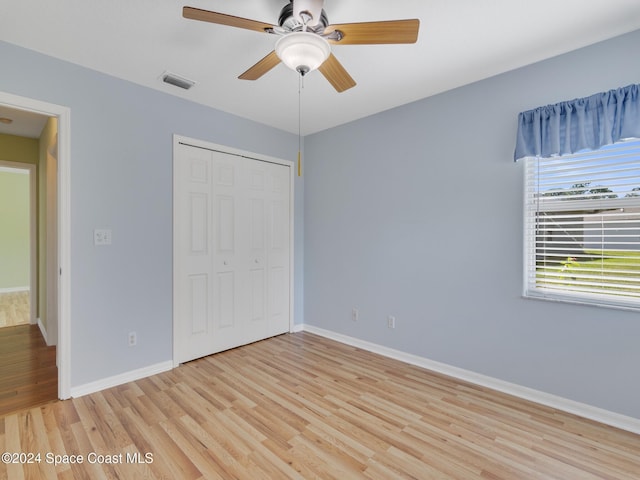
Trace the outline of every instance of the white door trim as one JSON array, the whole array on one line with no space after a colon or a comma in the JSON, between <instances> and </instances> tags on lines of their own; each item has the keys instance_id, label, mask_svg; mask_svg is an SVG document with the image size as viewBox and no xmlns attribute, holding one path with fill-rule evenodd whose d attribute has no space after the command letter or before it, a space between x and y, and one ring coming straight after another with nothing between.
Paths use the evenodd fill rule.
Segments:
<instances>
[{"instance_id":1,"label":"white door trim","mask_svg":"<svg viewBox=\"0 0 640 480\"><path fill-rule=\"evenodd\" d=\"M58 119L58 243L60 272L58 291L58 337L57 352L58 374L58 398L63 399L70 398L71 359L70 344L71 320L70 313L71 299L70 276L70 147L70 108L8 93L0 92L0 105L15 109L33 112Z\"/></svg>"},{"instance_id":2,"label":"white door trim","mask_svg":"<svg viewBox=\"0 0 640 480\"><path fill-rule=\"evenodd\" d=\"M282 165L289 167L289 183L290 195L289 210L290 228L289 279L289 333L294 331L294 218L294 162L238 149L223 145L174 134L173 139L173 192L175 196L177 178L175 162L177 149L180 144L196 147L219 152ZM176 340L178 324L175 320L178 314L175 298L176 287L178 280L175 265L173 265L173 290L174 294L173 303L173 361L174 367L179 366ZM173 249L174 247L172 262L177 258L175 232L174 228ZM173 215L175 226L176 205L173 201Z\"/></svg>"}]
</instances>

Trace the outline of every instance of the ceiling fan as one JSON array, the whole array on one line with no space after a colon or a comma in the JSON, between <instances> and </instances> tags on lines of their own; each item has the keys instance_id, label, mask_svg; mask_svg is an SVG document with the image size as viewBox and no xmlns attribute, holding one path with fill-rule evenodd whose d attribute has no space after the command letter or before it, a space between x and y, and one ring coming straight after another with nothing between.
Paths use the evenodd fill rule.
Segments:
<instances>
[{"instance_id":1,"label":"ceiling fan","mask_svg":"<svg viewBox=\"0 0 640 480\"><path fill-rule=\"evenodd\" d=\"M183 7L183 17L190 19L235 27L279 36L275 49L238 77L244 80L257 80L281 62L303 75L317 68L338 92L344 92L357 84L330 50L332 45L410 44L416 42L419 28L419 19L413 19L339 24L331 25L323 8L324 0L291 0L281 10L277 26L262 22L187 6Z\"/></svg>"}]
</instances>

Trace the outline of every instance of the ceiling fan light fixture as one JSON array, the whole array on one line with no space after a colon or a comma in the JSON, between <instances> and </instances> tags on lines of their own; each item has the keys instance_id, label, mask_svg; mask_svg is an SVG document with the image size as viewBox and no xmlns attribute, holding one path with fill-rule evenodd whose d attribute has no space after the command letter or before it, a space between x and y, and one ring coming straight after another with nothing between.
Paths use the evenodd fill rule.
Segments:
<instances>
[{"instance_id":1,"label":"ceiling fan light fixture","mask_svg":"<svg viewBox=\"0 0 640 480\"><path fill-rule=\"evenodd\" d=\"M282 37L276 42L275 50L278 57L287 67L298 72L303 75L318 68L329 57L331 50L329 43L322 37L313 33L305 32L293 32Z\"/></svg>"}]
</instances>

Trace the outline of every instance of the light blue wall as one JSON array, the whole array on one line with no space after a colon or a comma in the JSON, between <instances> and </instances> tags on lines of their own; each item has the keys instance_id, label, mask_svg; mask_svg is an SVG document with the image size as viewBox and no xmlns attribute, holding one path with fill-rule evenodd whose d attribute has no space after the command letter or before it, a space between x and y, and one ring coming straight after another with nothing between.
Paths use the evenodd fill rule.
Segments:
<instances>
[{"instance_id":1,"label":"light blue wall","mask_svg":"<svg viewBox=\"0 0 640 480\"><path fill-rule=\"evenodd\" d=\"M306 167L305 190L305 323L627 415L640 419L640 313L522 299L523 168L512 161L518 113L524 110L640 82L640 30L636 32L305 138ZM396 315L397 329L387 329L386 315ZM360 321L351 321L351 307L360 308Z\"/></svg>"},{"instance_id":2,"label":"light blue wall","mask_svg":"<svg viewBox=\"0 0 640 480\"><path fill-rule=\"evenodd\" d=\"M178 134L288 160L297 159L297 136L206 107L5 43L0 41L1 66L0 91L69 107L71 114L71 387L77 386L172 359L172 135ZM301 180L296 177L295 288L295 317L302 322L302 207ZM113 244L109 247L94 247L92 235L95 227L112 228ZM127 347L128 331L137 331L138 347Z\"/></svg>"}]
</instances>

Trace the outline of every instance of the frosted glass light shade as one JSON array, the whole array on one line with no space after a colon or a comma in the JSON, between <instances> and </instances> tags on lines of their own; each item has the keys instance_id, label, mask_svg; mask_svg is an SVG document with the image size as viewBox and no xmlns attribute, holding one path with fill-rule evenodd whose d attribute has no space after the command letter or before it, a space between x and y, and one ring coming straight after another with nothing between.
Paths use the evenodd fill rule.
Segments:
<instances>
[{"instance_id":1,"label":"frosted glass light shade","mask_svg":"<svg viewBox=\"0 0 640 480\"><path fill-rule=\"evenodd\" d=\"M279 58L286 66L303 74L316 69L327 59L331 52L329 43L323 38L318 35L307 32L294 32L281 37L277 42L275 48L276 53Z\"/></svg>"}]
</instances>

